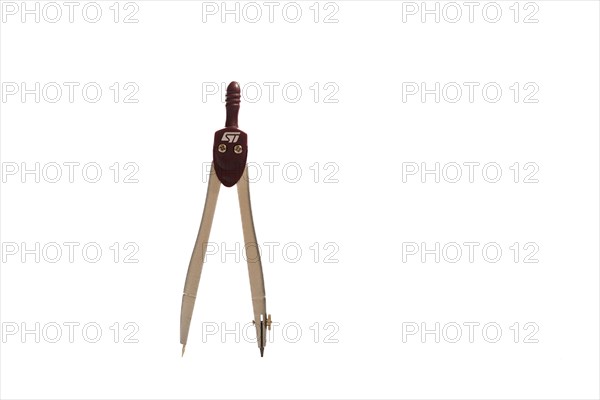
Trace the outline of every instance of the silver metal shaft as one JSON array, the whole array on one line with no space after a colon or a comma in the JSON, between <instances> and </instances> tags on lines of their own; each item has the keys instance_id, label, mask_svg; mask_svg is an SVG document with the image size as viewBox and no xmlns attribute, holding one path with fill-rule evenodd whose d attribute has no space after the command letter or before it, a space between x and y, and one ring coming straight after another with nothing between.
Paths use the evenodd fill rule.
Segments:
<instances>
[{"instance_id":1,"label":"silver metal shaft","mask_svg":"<svg viewBox=\"0 0 600 400\"><path fill-rule=\"evenodd\" d=\"M239 201L246 255L247 260L255 324L257 336L257 341L262 357L266 344L267 328L269 323L266 311L266 302L264 281L261 260L253 220L251 207L247 166L242 176L237 184Z\"/></svg>"},{"instance_id":2,"label":"silver metal shaft","mask_svg":"<svg viewBox=\"0 0 600 400\"><path fill-rule=\"evenodd\" d=\"M183 346L182 351L183 355L187 341L195 302L207 246L211 229L220 187L221 183L216 175L214 169L214 165L211 165L206 200L199 230L191 258L187 273L181 307L180 326L180 342Z\"/></svg>"}]
</instances>

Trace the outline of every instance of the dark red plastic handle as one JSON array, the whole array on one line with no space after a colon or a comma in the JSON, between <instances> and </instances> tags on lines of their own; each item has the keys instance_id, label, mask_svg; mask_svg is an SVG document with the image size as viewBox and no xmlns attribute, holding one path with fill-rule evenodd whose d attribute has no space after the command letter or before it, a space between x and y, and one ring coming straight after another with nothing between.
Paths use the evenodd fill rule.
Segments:
<instances>
[{"instance_id":1,"label":"dark red plastic handle","mask_svg":"<svg viewBox=\"0 0 600 400\"><path fill-rule=\"evenodd\" d=\"M238 128L238 116L241 97L239 84L236 82L231 82L227 88L226 99L226 128L220 130L215 133L213 149L213 161L216 174L222 184L227 187L231 187L237 183L241 177L246 166L247 154L247 134Z\"/></svg>"},{"instance_id":2,"label":"dark red plastic handle","mask_svg":"<svg viewBox=\"0 0 600 400\"><path fill-rule=\"evenodd\" d=\"M225 126L238 128L238 116L240 105L241 96L240 87L238 83L234 81L230 83L227 89L226 96L226 121Z\"/></svg>"}]
</instances>

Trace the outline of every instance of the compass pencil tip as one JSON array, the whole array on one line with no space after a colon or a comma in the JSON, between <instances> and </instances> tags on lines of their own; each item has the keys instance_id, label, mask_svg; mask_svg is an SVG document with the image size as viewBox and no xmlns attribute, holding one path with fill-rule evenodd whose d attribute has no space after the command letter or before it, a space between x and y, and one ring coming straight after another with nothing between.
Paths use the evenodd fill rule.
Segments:
<instances>
[{"instance_id":1,"label":"compass pencil tip","mask_svg":"<svg viewBox=\"0 0 600 400\"><path fill-rule=\"evenodd\" d=\"M260 349L261 357L265 356L264 355L264 347L261 347Z\"/></svg>"}]
</instances>

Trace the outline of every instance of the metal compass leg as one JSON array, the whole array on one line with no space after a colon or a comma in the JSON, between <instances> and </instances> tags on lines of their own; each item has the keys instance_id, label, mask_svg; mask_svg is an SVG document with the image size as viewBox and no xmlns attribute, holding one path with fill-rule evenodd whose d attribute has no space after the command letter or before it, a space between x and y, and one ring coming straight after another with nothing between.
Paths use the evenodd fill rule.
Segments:
<instances>
[{"instance_id":1,"label":"metal compass leg","mask_svg":"<svg viewBox=\"0 0 600 400\"><path fill-rule=\"evenodd\" d=\"M183 345L182 350L182 356L185 351L195 302L206 251L221 183L218 179L214 170L214 166L211 166L206 199L204 210L198 234L192 254L185 282L181 309L180 324L180 343Z\"/></svg>"},{"instance_id":2,"label":"metal compass leg","mask_svg":"<svg viewBox=\"0 0 600 400\"><path fill-rule=\"evenodd\" d=\"M251 289L252 302L254 314L254 321L256 328L258 346L261 351L261 356L263 355L266 344L266 330L268 319L266 311L266 302L264 280L260 255L254 227L251 207L247 167L246 167L242 176L237 185L243 232L248 270Z\"/></svg>"}]
</instances>

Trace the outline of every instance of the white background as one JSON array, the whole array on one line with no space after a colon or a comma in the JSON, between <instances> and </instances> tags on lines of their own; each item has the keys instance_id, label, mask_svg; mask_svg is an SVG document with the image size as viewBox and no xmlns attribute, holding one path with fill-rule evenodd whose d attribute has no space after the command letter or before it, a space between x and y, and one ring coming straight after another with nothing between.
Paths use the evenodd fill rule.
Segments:
<instances>
[{"instance_id":1,"label":"white background","mask_svg":"<svg viewBox=\"0 0 600 400\"><path fill-rule=\"evenodd\" d=\"M113 1L99 3L102 13L99 23L85 21L80 3L70 24L66 5L57 24L29 14L23 24L19 8L14 16L2 1L0 80L5 83L80 83L71 104L66 89L57 103L12 94L1 101L2 221L1 314L2 326L0 394L3 398L520 398L599 398L599 162L599 5L596 1L500 2L501 18L493 24L494 9L480 2L469 23L468 7L459 2L462 18L453 24L454 11L439 2L440 22L432 15L410 14L411 3L343 1L320 5L316 24L313 2L298 2L303 14L295 24L284 19L281 2L269 23L268 7L259 1L262 18L253 24L254 11L239 2L240 22L231 14L221 23L221 3L140 1L121 9L116 24ZM205 198L204 166L211 161L213 132L223 127L225 111L220 95L206 95L207 86L238 80L247 91L240 113L240 127L249 134L249 161L261 166L262 178L251 184L253 210L259 242L278 242L273 260L263 259L268 310L279 325L261 360L256 344L216 333L203 342L203 327L245 325L253 318L245 260L222 254L210 256L205 264L185 358L180 356L179 317L182 289ZM235 190L222 189L210 241L231 248L243 240ZM452 91L435 103L434 95L402 97L407 82L425 83L429 89L455 82L464 89L460 101L451 103ZM65 174L57 183L21 173L20 168L79 162L73 184ZM73 263L65 253L57 263L49 262L50 255L22 255L23 246L79 242ZM448 262L454 255L409 255L406 242L433 249L435 244L460 243L464 254L457 263ZM433 175L402 175L411 165L448 166L437 184ZM96 184L82 178L81 165L97 162L104 174ZM99 262L87 262L80 253L85 243L96 243L104 250ZM81 97L81 87L92 81L104 90L96 104ZM503 251L499 262L485 261L480 250L486 242L499 245ZM481 166L497 162L503 174L497 184L486 181ZM482 98L481 88L492 81L503 89L497 103ZM102 328L98 343L88 343L81 327L91 322ZM281 88L290 82L303 90L297 103L283 97ZM136 243L138 263L124 263L124 243ZM434 334L406 336L409 326L434 330L439 322L439 344ZM123 103L125 82L137 85L136 103ZM137 164L136 183L124 183L125 162ZM138 327L133 343L124 343L128 321ZM536 168L535 183L524 183L526 162ZM483 334L483 325L500 326L503 335L493 344L494 328ZM302 249L301 257L281 252L287 243ZM455 173L450 162L462 165L463 178L451 184ZM471 184L464 162L479 163ZM471 263L464 242L479 242ZM122 87L117 104L109 87L117 81ZM464 82L478 82L471 103ZM65 323L79 323L71 344ZM264 163L279 163L271 181ZM110 247L117 241L121 249L116 264ZM34 330L39 322L39 344L35 334L21 335L23 328ZM136 23L123 23L124 16L135 10ZM115 184L112 166L117 161L122 171ZM516 184L511 166L518 161L521 171ZM477 323L471 344L466 323ZM265 82L278 83L271 100ZM523 100L532 87L539 89L529 103ZM521 249L516 263L511 246L517 241ZM62 327L62 337L53 344L56 324ZM282 334L284 324L302 329L298 339L293 328ZM523 262L534 247L536 264ZM519 83L520 93L515 103L513 83ZM456 324L463 335L453 344ZM303 176L292 184L298 165ZM523 22L531 12L538 23ZM315 82L321 88L315 103ZM121 332L115 343L115 322ZM6 175L17 164L19 172Z\"/></svg>"}]
</instances>

